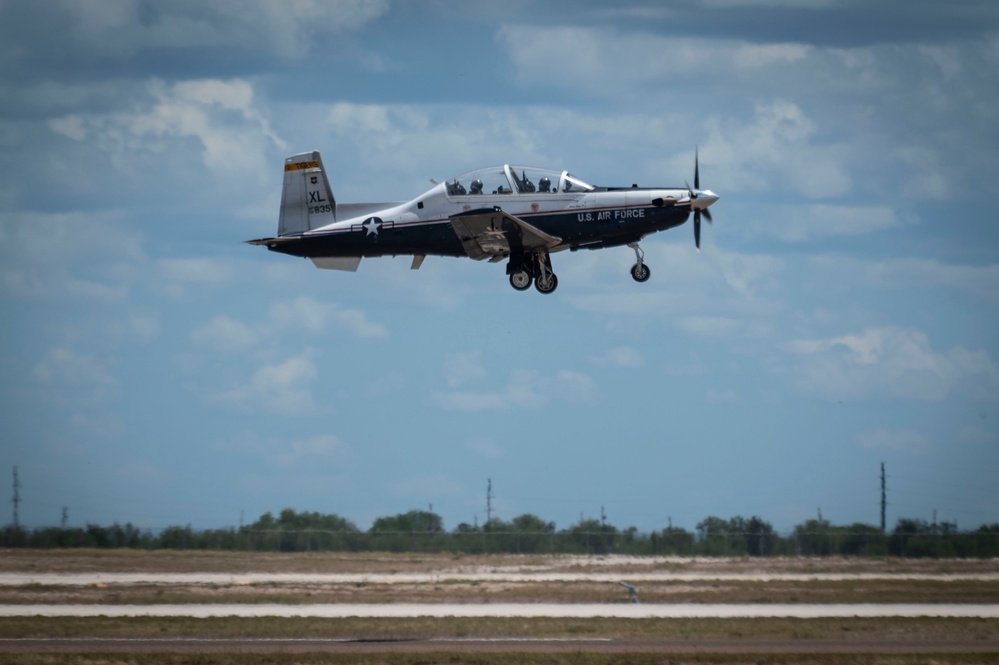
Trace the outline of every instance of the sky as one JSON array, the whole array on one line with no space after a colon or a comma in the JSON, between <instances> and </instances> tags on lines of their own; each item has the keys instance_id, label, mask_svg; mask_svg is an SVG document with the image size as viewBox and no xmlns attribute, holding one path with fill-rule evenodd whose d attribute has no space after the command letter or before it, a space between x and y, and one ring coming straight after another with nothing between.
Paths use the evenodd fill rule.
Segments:
<instances>
[{"instance_id":1,"label":"sky","mask_svg":"<svg viewBox=\"0 0 999 665\"><path fill-rule=\"evenodd\" d=\"M880 464L886 465L888 529L900 518L955 522L962 530L999 522L999 9L992 1L744 0L472 3L387 0L172 0L0 0L0 496L11 511L16 467L21 525L132 523L142 528L235 526L284 509L339 514L366 530L377 517L424 509L439 513L447 529L532 513L565 529L585 518L648 532L672 525L692 530L706 517L760 516L782 532L819 515L835 524L880 524ZM560 286L551 296L511 289L503 265L429 256L418 272L406 257L363 260L357 273L318 270L309 262L242 243L276 233L284 157L320 149L338 202L411 200L448 177L503 162L566 170L598 186L682 186L700 159L700 183L720 196L696 252L691 223L643 240L652 280L639 285L628 275L635 256L627 247L552 255Z\"/></svg>"}]
</instances>

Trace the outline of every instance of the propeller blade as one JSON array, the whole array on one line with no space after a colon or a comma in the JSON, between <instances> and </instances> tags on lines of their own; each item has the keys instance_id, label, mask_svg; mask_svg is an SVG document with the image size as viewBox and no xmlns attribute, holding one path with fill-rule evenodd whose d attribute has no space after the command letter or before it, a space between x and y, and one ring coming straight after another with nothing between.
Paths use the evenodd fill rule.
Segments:
<instances>
[{"instance_id":1,"label":"propeller blade","mask_svg":"<svg viewBox=\"0 0 999 665\"><path fill-rule=\"evenodd\" d=\"M699 180L699 174L698 155L698 151L695 147L695 166L694 185L694 189L700 189Z\"/></svg>"},{"instance_id":2,"label":"propeller blade","mask_svg":"<svg viewBox=\"0 0 999 665\"><path fill-rule=\"evenodd\" d=\"M702 211L705 217L709 223L713 223L713 220L711 214L710 209L706 208Z\"/></svg>"},{"instance_id":3,"label":"propeller blade","mask_svg":"<svg viewBox=\"0 0 999 665\"><path fill-rule=\"evenodd\" d=\"M699 251L700 241L701 223L700 218L701 210L695 210L694 215L694 226L695 246Z\"/></svg>"}]
</instances>

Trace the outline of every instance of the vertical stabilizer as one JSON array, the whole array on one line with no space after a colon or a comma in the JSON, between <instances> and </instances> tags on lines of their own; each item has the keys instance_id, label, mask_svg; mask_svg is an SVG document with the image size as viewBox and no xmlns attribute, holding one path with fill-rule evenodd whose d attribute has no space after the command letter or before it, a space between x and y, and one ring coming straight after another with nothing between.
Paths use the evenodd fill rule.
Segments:
<instances>
[{"instance_id":1,"label":"vertical stabilizer","mask_svg":"<svg viewBox=\"0 0 999 665\"><path fill-rule=\"evenodd\" d=\"M294 235L334 223L336 204L331 187L318 151L295 155L285 160L283 190L278 231L279 236Z\"/></svg>"}]
</instances>

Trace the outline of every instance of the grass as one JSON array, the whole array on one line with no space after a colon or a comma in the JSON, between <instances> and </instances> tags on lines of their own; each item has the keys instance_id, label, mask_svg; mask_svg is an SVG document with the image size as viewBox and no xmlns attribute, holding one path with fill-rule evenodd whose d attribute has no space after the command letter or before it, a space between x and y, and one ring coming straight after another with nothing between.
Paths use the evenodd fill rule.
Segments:
<instances>
[{"instance_id":1,"label":"grass","mask_svg":"<svg viewBox=\"0 0 999 665\"><path fill-rule=\"evenodd\" d=\"M117 618L101 617L2 617L0 621L0 638L152 638L175 637L198 638L307 638L383 640L387 639L484 638L520 637L545 639L591 637L619 640L687 640L691 639L714 640L747 639L752 640L873 640L910 642L942 640L989 640L999 635L999 619L902 618L760 619L703 619L455 618L370 619L358 618L329 619L264 617L260 618L225 617L200 619L183 617L152 618L148 617Z\"/></svg>"}]
</instances>

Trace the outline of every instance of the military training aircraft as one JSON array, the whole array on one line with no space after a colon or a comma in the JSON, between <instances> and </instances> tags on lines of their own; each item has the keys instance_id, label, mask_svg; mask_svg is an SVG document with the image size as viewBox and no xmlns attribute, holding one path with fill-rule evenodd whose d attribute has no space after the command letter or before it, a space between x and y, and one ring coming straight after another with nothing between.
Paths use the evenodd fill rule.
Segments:
<instances>
[{"instance_id":1,"label":"military training aircraft","mask_svg":"<svg viewBox=\"0 0 999 665\"><path fill-rule=\"evenodd\" d=\"M549 254L563 250L594 249L628 245L637 255L631 274L636 281L645 282L651 275L638 242L649 234L683 225L693 212L694 241L699 250L701 216L712 222L709 208L719 197L711 191L699 189L699 166L695 153L694 187L653 188L641 187L595 187L565 171L506 165L475 170L440 184L409 202L336 203L320 153L316 150L285 159L283 190L277 236L247 241L286 254L310 258L318 268L356 271L363 257L413 255L412 269L419 269L427 255L463 257L494 262L508 260L506 271L513 289L526 290L533 284L540 293L553 293L558 283Z\"/></svg>"}]
</instances>

